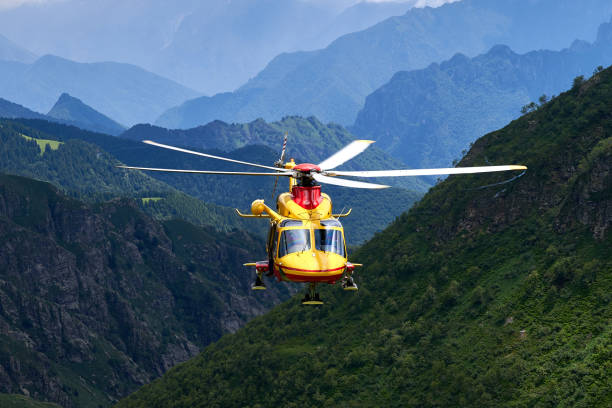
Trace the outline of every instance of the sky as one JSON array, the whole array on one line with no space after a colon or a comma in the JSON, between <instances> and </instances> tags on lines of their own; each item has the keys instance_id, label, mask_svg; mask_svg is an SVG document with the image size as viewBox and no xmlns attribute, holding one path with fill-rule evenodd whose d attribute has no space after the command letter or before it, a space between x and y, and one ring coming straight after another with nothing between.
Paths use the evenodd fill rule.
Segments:
<instances>
[{"instance_id":1,"label":"sky","mask_svg":"<svg viewBox=\"0 0 612 408\"><path fill-rule=\"evenodd\" d=\"M65 0L0 0L0 10L14 8L24 4L41 4L59 1L67 1ZM306 0L319 3L320 4L332 4L335 6L343 6L353 4L363 0ZM417 7L432 6L434 7L439 6L445 3L453 2L459 0L418 0L416 4ZM389 0L364 0L370 2L383 2ZM413 0L395 0L393 1L400 2L412 1ZM89 0L93 2L97 0Z\"/></svg>"}]
</instances>

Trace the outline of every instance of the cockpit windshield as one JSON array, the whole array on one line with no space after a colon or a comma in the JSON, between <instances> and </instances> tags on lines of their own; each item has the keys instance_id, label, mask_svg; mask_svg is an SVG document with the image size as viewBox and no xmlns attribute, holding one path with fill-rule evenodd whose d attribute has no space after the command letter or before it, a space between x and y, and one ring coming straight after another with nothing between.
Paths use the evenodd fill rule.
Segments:
<instances>
[{"instance_id":1,"label":"cockpit windshield","mask_svg":"<svg viewBox=\"0 0 612 408\"><path fill-rule=\"evenodd\" d=\"M341 230L329 229L314 229L315 244L315 248L320 251L336 253L344 257L345 255L345 251L343 239L342 232Z\"/></svg>"},{"instance_id":2,"label":"cockpit windshield","mask_svg":"<svg viewBox=\"0 0 612 408\"><path fill-rule=\"evenodd\" d=\"M310 229L292 229L288 230L282 230L279 245L278 254L279 258L292 253L310 250L311 245L310 242Z\"/></svg>"}]
</instances>

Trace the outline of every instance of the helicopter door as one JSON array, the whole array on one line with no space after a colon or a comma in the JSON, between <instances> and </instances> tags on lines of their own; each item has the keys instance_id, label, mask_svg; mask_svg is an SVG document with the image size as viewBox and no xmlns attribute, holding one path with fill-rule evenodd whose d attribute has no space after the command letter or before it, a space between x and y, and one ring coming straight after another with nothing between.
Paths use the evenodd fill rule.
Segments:
<instances>
[{"instance_id":1,"label":"helicopter door","mask_svg":"<svg viewBox=\"0 0 612 408\"><path fill-rule=\"evenodd\" d=\"M278 239L278 235L277 224L273 224L273 225L270 229L268 239L268 246L267 251L270 259L271 259L275 258Z\"/></svg>"}]
</instances>

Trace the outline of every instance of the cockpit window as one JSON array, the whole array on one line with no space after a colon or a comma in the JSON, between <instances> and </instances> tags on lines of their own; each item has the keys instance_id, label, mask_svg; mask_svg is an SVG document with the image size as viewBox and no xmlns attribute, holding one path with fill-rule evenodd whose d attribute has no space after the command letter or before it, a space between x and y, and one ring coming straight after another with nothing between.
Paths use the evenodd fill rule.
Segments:
<instances>
[{"instance_id":1,"label":"cockpit window","mask_svg":"<svg viewBox=\"0 0 612 408\"><path fill-rule=\"evenodd\" d=\"M320 251L336 253L344 257L345 255L345 251L343 239L341 230L325 229L314 229L315 244L315 248Z\"/></svg>"},{"instance_id":2,"label":"cockpit window","mask_svg":"<svg viewBox=\"0 0 612 408\"><path fill-rule=\"evenodd\" d=\"M321 226L328 227L342 227L341 223L337 220L333 219L326 219L320 221Z\"/></svg>"},{"instance_id":3,"label":"cockpit window","mask_svg":"<svg viewBox=\"0 0 612 408\"><path fill-rule=\"evenodd\" d=\"M296 220L283 220L280 225L280 227L301 227L302 225L302 221Z\"/></svg>"},{"instance_id":4,"label":"cockpit window","mask_svg":"<svg viewBox=\"0 0 612 408\"><path fill-rule=\"evenodd\" d=\"M310 242L310 230L306 229L293 229L291 230L285 230L281 232L278 254L279 258L292 253L310 250L311 245Z\"/></svg>"}]
</instances>

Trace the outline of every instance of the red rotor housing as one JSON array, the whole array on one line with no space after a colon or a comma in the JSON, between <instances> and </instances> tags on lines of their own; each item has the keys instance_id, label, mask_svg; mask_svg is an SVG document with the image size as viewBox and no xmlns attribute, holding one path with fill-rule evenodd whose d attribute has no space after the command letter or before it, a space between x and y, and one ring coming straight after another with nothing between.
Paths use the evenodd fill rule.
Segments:
<instances>
[{"instance_id":1,"label":"red rotor housing","mask_svg":"<svg viewBox=\"0 0 612 408\"><path fill-rule=\"evenodd\" d=\"M321 195L321 186L316 186L306 187L295 185L292 189L291 193L293 198L293 201L303 208L309 210L313 209L320 205L324 198Z\"/></svg>"}]
</instances>

